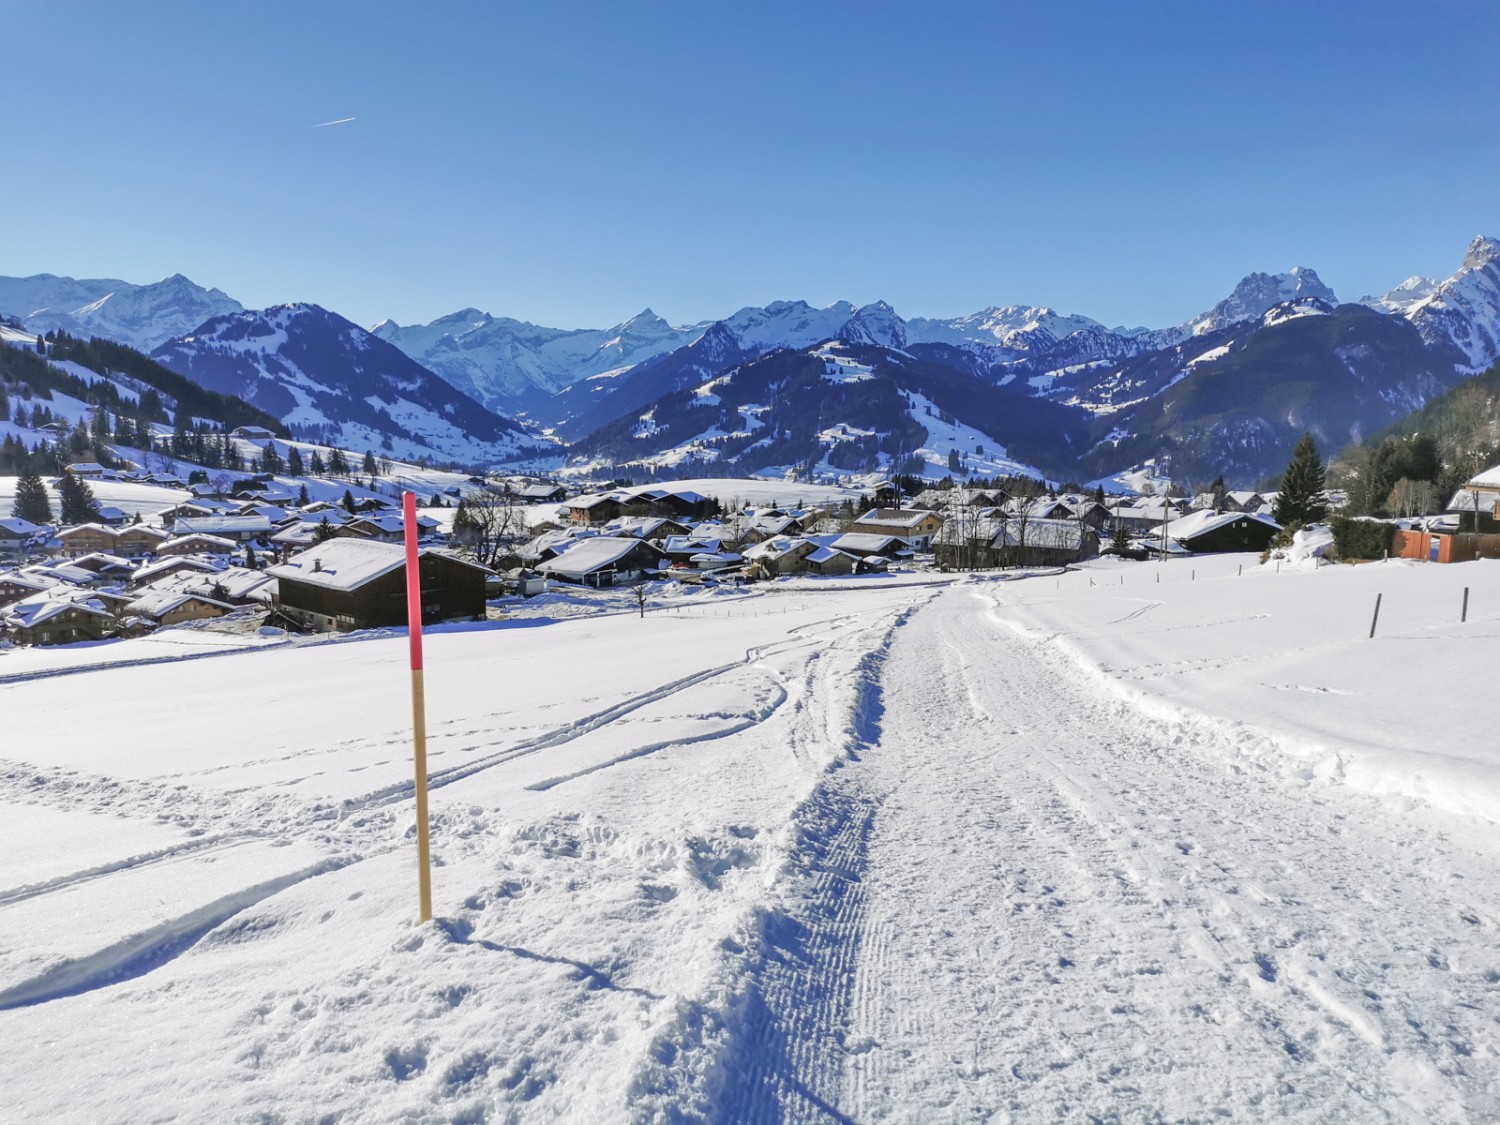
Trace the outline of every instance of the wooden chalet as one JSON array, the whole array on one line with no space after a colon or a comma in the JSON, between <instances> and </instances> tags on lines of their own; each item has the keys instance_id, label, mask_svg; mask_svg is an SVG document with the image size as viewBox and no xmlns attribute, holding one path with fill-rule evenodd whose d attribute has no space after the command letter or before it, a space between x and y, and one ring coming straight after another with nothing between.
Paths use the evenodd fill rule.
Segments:
<instances>
[{"instance_id":1,"label":"wooden chalet","mask_svg":"<svg viewBox=\"0 0 1500 1125\"><path fill-rule=\"evenodd\" d=\"M290 619L316 631L337 631L406 625L407 621L406 564L403 546L359 538L335 538L302 552L291 560L264 572L278 580L278 590L272 605ZM485 582L489 569L430 548L419 553L423 624L457 620L482 620L485 616Z\"/></svg>"},{"instance_id":2,"label":"wooden chalet","mask_svg":"<svg viewBox=\"0 0 1500 1125\"><path fill-rule=\"evenodd\" d=\"M559 555L540 564L536 570L550 578L595 587L608 587L640 579L646 571L659 569L666 565L666 555L649 541L631 538L597 536L578 540Z\"/></svg>"},{"instance_id":3,"label":"wooden chalet","mask_svg":"<svg viewBox=\"0 0 1500 1125\"><path fill-rule=\"evenodd\" d=\"M861 514L847 530L853 533L900 537L914 550L924 550L928 548L943 524L943 517L934 511L919 509L876 508Z\"/></svg>"}]
</instances>

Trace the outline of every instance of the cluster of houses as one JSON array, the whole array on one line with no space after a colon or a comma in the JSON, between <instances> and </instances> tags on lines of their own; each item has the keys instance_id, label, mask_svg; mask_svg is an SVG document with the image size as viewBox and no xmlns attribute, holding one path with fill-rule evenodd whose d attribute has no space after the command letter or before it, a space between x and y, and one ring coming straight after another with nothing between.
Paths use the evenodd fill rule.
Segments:
<instances>
[{"instance_id":1,"label":"cluster of houses","mask_svg":"<svg viewBox=\"0 0 1500 1125\"><path fill-rule=\"evenodd\" d=\"M403 520L390 501L369 496L347 508L322 501L298 506L268 478L252 478L232 497L204 484L184 486L190 495L144 520L122 514L71 527L43 527L13 518L0 520L0 555L16 561L0 574L0 634L20 643L49 644L141 634L157 627L245 612L300 628L337 631L405 622ZM559 504L555 519L533 525L531 538L510 548L511 590L538 593L551 581L601 589L648 578L740 582L791 575L850 575L882 572L930 552L940 566L1070 563L1095 552L1112 511L1084 496L1022 499L966 489L928 490L904 507L894 489L879 492L880 504L854 516L805 507L750 507L724 514L712 500L689 491L649 487L610 490L567 499L555 483L522 481L504 490L516 501ZM500 588L496 574L443 549L437 521L421 515L424 617L431 621L484 617L486 596Z\"/></svg>"},{"instance_id":2,"label":"cluster of houses","mask_svg":"<svg viewBox=\"0 0 1500 1125\"><path fill-rule=\"evenodd\" d=\"M975 487L930 488L909 499L887 486L876 491L875 505L855 515L797 505L752 507L725 513L712 500L690 491L653 487L622 488L571 497L554 481L472 481L523 504L557 504L555 517L531 524L528 541L511 543L500 555L510 590L530 595L555 582L600 589L650 578L741 582L795 575L876 574L921 557L942 568L973 569L1012 565L1065 565L1097 554L1105 538L1127 536L1132 550L1157 553L1263 550L1280 529L1269 513L1274 497L1254 492L1222 492L1192 497L1097 498L1086 494L1019 496ZM187 497L145 519L102 506L95 521L67 527L40 526L17 518L0 518L0 637L29 645L141 635L155 628L240 613L308 630L342 630L402 624L406 621L404 523L392 500L368 496L347 507L319 501L298 506L268 475L241 480L235 495L173 478L157 481L187 491ZM485 617L487 598L503 588L498 574L445 549L437 520L420 515L423 619L430 622ZM1482 532L1500 532L1500 468L1475 478L1455 500ZM1470 557L1423 540L1411 539L1411 557ZM69 467L80 476L151 480L84 464Z\"/></svg>"},{"instance_id":3,"label":"cluster of houses","mask_svg":"<svg viewBox=\"0 0 1500 1125\"><path fill-rule=\"evenodd\" d=\"M142 634L164 626L246 612L280 612L276 569L260 569L258 564L288 557L323 540L368 541L401 553L402 517L383 500L365 499L351 512L328 502L294 506L291 498L256 480L237 497L218 496L212 486L175 484L192 495L144 520L100 506L96 521L70 526L48 526L13 517L0 519L0 568L0 607L0 635L17 643L46 645ZM435 531L438 521L420 516L424 531Z\"/></svg>"},{"instance_id":4,"label":"cluster of houses","mask_svg":"<svg viewBox=\"0 0 1500 1125\"><path fill-rule=\"evenodd\" d=\"M854 518L839 520L827 511L802 507L751 507L705 520L693 517L709 503L696 493L655 488L636 488L584 495L565 502L563 523L538 526L536 535L516 550L517 562L544 578L594 587L607 587L659 574L697 582L713 576L729 576L738 582L795 574L845 575L886 571L893 561L912 559L916 552L930 550L944 518L935 511L876 507Z\"/></svg>"}]
</instances>

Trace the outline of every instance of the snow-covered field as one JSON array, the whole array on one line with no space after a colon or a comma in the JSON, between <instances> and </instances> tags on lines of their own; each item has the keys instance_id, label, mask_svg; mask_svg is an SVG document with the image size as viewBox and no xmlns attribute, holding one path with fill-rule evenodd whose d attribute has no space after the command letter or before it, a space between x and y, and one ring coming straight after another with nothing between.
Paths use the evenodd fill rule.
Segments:
<instances>
[{"instance_id":1,"label":"snow-covered field","mask_svg":"<svg viewBox=\"0 0 1500 1125\"><path fill-rule=\"evenodd\" d=\"M1485 738L1487 698L1472 686L1500 653L1500 600L1486 601L1493 564L1262 569L1228 555L1007 580L794 582L708 594L646 615L530 616L432 632L426 646L437 921L417 926L404 637L389 634L109 667L1 669L0 1080L7 1114L26 1121L937 1120L1489 1120L1500 1114L1500 753ZM1385 595L1376 639L1366 639L1374 592ZM1472 587L1468 623L1456 623L1462 585Z\"/></svg>"}]
</instances>

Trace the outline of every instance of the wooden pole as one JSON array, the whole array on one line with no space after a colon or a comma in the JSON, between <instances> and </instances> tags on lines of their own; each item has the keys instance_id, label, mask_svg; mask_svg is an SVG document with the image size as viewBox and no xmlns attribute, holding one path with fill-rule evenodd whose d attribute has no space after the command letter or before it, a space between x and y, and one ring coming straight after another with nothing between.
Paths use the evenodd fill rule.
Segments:
<instances>
[{"instance_id":1,"label":"wooden pole","mask_svg":"<svg viewBox=\"0 0 1500 1125\"><path fill-rule=\"evenodd\" d=\"M1469 598L1469 587L1464 587L1463 594L1461 616L1461 623L1466 623L1467 613L1467 609Z\"/></svg>"},{"instance_id":2,"label":"wooden pole","mask_svg":"<svg viewBox=\"0 0 1500 1125\"><path fill-rule=\"evenodd\" d=\"M414 744L415 795L417 828L420 922L432 920L431 870L428 812L428 793L422 641L422 608L415 503L415 494L408 491L403 496L409 638Z\"/></svg>"},{"instance_id":3,"label":"wooden pole","mask_svg":"<svg viewBox=\"0 0 1500 1125\"><path fill-rule=\"evenodd\" d=\"M1382 595L1378 593L1376 600L1369 635L1372 640L1375 635Z\"/></svg>"}]
</instances>

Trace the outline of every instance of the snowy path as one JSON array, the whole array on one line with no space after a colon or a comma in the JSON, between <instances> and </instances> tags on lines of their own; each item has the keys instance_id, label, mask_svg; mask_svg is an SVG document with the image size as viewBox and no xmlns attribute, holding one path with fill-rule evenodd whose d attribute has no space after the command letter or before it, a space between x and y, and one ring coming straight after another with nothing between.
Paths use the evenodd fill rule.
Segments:
<instances>
[{"instance_id":1,"label":"snowy path","mask_svg":"<svg viewBox=\"0 0 1500 1125\"><path fill-rule=\"evenodd\" d=\"M1352 793L1330 800L1233 764L1234 754L1069 680L1071 666L995 621L980 585L948 592L898 630L883 667L881 713L859 758L835 772L801 812L795 890L765 924L763 954L738 1047L739 1095L721 1108L727 1120L962 1120L1011 1113L1022 1119L1192 1119L1453 1121L1491 1119L1500 1111L1496 859Z\"/></svg>"},{"instance_id":2,"label":"snowy path","mask_svg":"<svg viewBox=\"0 0 1500 1125\"><path fill-rule=\"evenodd\" d=\"M0 765L0 1082L17 1120L533 1121L939 1121L983 1119L1464 1121L1500 1118L1500 868L1493 824L1304 773L1268 756L1265 734L1215 718L1153 719L1145 697L1115 691L1125 672L1178 656L1222 660L1213 629L1192 629L1178 590L1258 614L1335 587L1153 583L1151 594L1068 591L1062 579L854 588L826 598L788 589L698 615L574 619L433 635L429 649L436 923L414 924L404 639L396 636L0 682L0 710L15 724ZM1096 675L1046 637L1064 626L1004 621L1051 606L1124 631L1148 658ZM1435 652L1472 661L1492 642L1475 633ZM57 727L84 689L97 722ZM204 692L205 670L234 691ZM1315 682L1277 669L1272 684Z\"/></svg>"}]
</instances>

